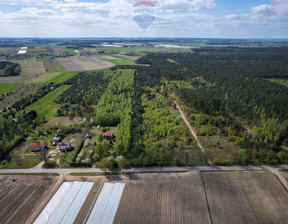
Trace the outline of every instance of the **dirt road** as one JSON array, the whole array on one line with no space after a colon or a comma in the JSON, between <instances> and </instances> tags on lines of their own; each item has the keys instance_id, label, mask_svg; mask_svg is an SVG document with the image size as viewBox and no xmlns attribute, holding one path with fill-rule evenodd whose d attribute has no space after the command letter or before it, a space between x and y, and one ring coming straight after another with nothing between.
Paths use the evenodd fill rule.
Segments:
<instances>
[{"instance_id":1,"label":"dirt road","mask_svg":"<svg viewBox=\"0 0 288 224\"><path fill-rule=\"evenodd\" d=\"M197 144L203 153L205 153L205 151L198 138L198 137L193 129L189 123L184 113L179 106L176 101L173 102L177 105L176 106L180 113L182 118L188 127L191 133L196 140L197 142ZM210 160L208 159L207 158L207 162L211 167L212 165L212 164Z\"/></svg>"}]
</instances>

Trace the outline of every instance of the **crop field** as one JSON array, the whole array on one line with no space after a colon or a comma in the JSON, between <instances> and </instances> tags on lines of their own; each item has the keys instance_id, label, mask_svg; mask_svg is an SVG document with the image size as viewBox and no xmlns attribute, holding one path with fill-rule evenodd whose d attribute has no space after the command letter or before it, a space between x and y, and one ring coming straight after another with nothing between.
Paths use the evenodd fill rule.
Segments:
<instances>
[{"instance_id":1,"label":"crop field","mask_svg":"<svg viewBox=\"0 0 288 224\"><path fill-rule=\"evenodd\" d=\"M23 84L17 83L13 84L0 84L0 94L2 94L18 87L22 85Z\"/></svg>"},{"instance_id":2,"label":"crop field","mask_svg":"<svg viewBox=\"0 0 288 224\"><path fill-rule=\"evenodd\" d=\"M193 173L195 174L188 174L181 175L171 174L167 176L170 178L160 178L155 184L155 180L147 179L146 183L128 183L125 188L114 223L192 223L210 223L208 210L205 199L205 195L200 176L201 175Z\"/></svg>"},{"instance_id":3,"label":"crop field","mask_svg":"<svg viewBox=\"0 0 288 224\"><path fill-rule=\"evenodd\" d=\"M250 171L236 172L205 172L201 174L204 181L209 205L213 223L259 223L263 224L265 223L270 224L275 223L287 223L288 217L287 211L288 207L288 194L285 188L280 183L276 177L272 174L267 172L261 171L254 172Z\"/></svg>"},{"instance_id":4,"label":"crop field","mask_svg":"<svg viewBox=\"0 0 288 224\"><path fill-rule=\"evenodd\" d=\"M51 73L56 72L64 72L66 71L64 67L56 60L55 59L43 58L42 60L45 66L47 72Z\"/></svg>"},{"instance_id":5,"label":"crop field","mask_svg":"<svg viewBox=\"0 0 288 224\"><path fill-rule=\"evenodd\" d=\"M134 65L135 63L136 62L132 59L125 57L124 57L117 55L113 55L112 57L116 58L114 59L103 59L105 60L112 63L116 65Z\"/></svg>"},{"instance_id":6,"label":"crop field","mask_svg":"<svg viewBox=\"0 0 288 224\"><path fill-rule=\"evenodd\" d=\"M50 55L50 54L47 50L46 48L38 46L37 46L33 48L28 48L27 55L31 57L37 57L39 55Z\"/></svg>"},{"instance_id":7,"label":"crop field","mask_svg":"<svg viewBox=\"0 0 288 224\"><path fill-rule=\"evenodd\" d=\"M28 111L35 110L41 118L42 117L44 116L46 120L48 120L53 117L61 106L60 104L57 104L53 102L60 94L69 88L69 86L65 85L63 85L48 94L33 104L29 106L24 110Z\"/></svg>"},{"instance_id":8,"label":"crop field","mask_svg":"<svg viewBox=\"0 0 288 224\"><path fill-rule=\"evenodd\" d=\"M67 59L57 59L60 64L68 71L83 71L84 69L78 64L77 63L74 58L69 58Z\"/></svg>"},{"instance_id":9,"label":"crop field","mask_svg":"<svg viewBox=\"0 0 288 224\"><path fill-rule=\"evenodd\" d=\"M2 54L8 56L13 54L16 49L17 48L1 48L0 50L0 54Z\"/></svg>"},{"instance_id":10,"label":"crop field","mask_svg":"<svg viewBox=\"0 0 288 224\"><path fill-rule=\"evenodd\" d=\"M0 223L7 224L9 223L14 224L16 223L19 224L25 223L26 221L37 207L41 200L52 183L50 178L43 179L38 177L36 179L40 182L38 183L32 180L30 184L27 180L30 178L25 177L26 181L17 181L22 177L15 177L17 182L11 182L10 177L7 176L0 178Z\"/></svg>"},{"instance_id":11,"label":"crop field","mask_svg":"<svg viewBox=\"0 0 288 224\"><path fill-rule=\"evenodd\" d=\"M77 60L77 64L78 64L85 70L93 70L102 69L106 67L104 66L103 63L98 62L92 59L94 58L90 57L79 57L79 60Z\"/></svg>"},{"instance_id":12,"label":"crop field","mask_svg":"<svg viewBox=\"0 0 288 224\"><path fill-rule=\"evenodd\" d=\"M53 79L61 74L60 72L55 72L51 73L44 73L36 77L31 80L26 81L26 83L42 83L49 82L49 80Z\"/></svg>"},{"instance_id":13,"label":"crop field","mask_svg":"<svg viewBox=\"0 0 288 224\"><path fill-rule=\"evenodd\" d=\"M46 70L43 61L39 60L36 59L36 58L32 58L30 59L20 60L14 61L12 62L19 63L21 67L21 76L34 75L38 74L38 75L46 72Z\"/></svg>"}]
</instances>

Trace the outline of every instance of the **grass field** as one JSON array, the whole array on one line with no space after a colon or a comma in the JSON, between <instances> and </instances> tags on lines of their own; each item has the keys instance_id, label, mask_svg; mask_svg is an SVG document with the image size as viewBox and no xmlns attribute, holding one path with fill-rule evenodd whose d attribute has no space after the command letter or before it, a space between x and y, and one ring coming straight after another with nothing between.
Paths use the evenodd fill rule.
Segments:
<instances>
[{"instance_id":1,"label":"grass field","mask_svg":"<svg viewBox=\"0 0 288 224\"><path fill-rule=\"evenodd\" d=\"M35 154L36 155L31 155L23 156L23 158L20 158L20 156L16 156L12 157L10 161L6 161L8 162L4 165L0 166L1 169L23 169L30 168L34 167L40 163L42 161L39 159L39 155Z\"/></svg>"},{"instance_id":2,"label":"grass field","mask_svg":"<svg viewBox=\"0 0 288 224\"><path fill-rule=\"evenodd\" d=\"M57 60L46 58L42 58L42 60L46 69L46 70L48 73L61 72L65 72L66 70Z\"/></svg>"},{"instance_id":3,"label":"grass field","mask_svg":"<svg viewBox=\"0 0 288 224\"><path fill-rule=\"evenodd\" d=\"M21 76L25 76L39 74L45 73L46 71L43 61L39 60L38 60L35 58L30 58L32 59L18 60L12 62L19 63L21 67Z\"/></svg>"},{"instance_id":4,"label":"grass field","mask_svg":"<svg viewBox=\"0 0 288 224\"><path fill-rule=\"evenodd\" d=\"M80 60L77 64L78 64L85 70L92 70L101 69L103 68L103 64L100 63L94 60L90 57L79 57L79 61Z\"/></svg>"},{"instance_id":5,"label":"grass field","mask_svg":"<svg viewBox=\"0 0 288 224\"><path fill-rule=\"evenodd\" d=\"M65 72L63 73L62 73L47 81L46 80L46 84L48 82L61 83L66 81L74 76L80 72Z\"/></svg>"},{"instance_id":6,"label":"grass field","mask_svg":"<svg viewBox=\"0 0 288 224\"><path fill-rule=\"evenodd\" d=\"M135 61L131 59L126 58L118 56L119 55L110 54L112 55L108 54L107 56L110 56L118 59L102 59L104 60L112 63L116 65L135 65Z\"/></svg>"},{"instance_id":7,"label":"grass field","mask_svg":"<svg viewBox=\"0 0 288 224\"><path fill-rule=\"evenodd\" d=\"M47 56L51 54L47 51L47 49L43 47L38 46L34 48L28 48L27 55L31 57L37 57L39 55L47 55Z\"/></svg>"},{"instance_id":8,"label":"grass field","mask_svg":"<svg viewBox=\"0 0 288 224\"><path fill-rule=\"evenodd\" d=\"M60 86L60 87L51 92L36 102L25 109L27 111L35 110L40 117L45 117L46 120L48 120L54 116L59 108L61 108L61 105L53 102L60 94L69 88L69 86Z\"/></svg>"},{"instance_id":9,"label":"grass field","mask_svg":"<svg viewBox=\"0 0 288 224\"><path fill-rule=\"evenodd\" d=\"M208 201L212 218L214 224L237 223L253 223L270 224L287 223L288 217L287 211L288 207L288 195L287 191L273 174L265 171L233 171L229 172L203 172L201 175L204 181Z\"/></svg>"},{"instance_id":10,"label":"grass field","mask_svg":"<svg viewBox=\"0 0 288 224\"><path fill-rule=\"evenodd\" d=\"M9 91L9 90L14 89L22 85L21 83L13 83L11 84L0 84L0 94L2 94Z\"/></svg>"},{"instance_id":11,"label":"grass field","mask_svg":"<svg viewBox=\"0 0 288 224\"><path fill-rule=\"evenodd\" d=\"M42 74L37 77L36 77L31 80L29 80L25 83L41 83L50 82L48 81L56 77L60 74L63 74L59 72L54 72L52 73L46 73Z\"/></svg>"},{"instance_id":12,"label":"grass field","mask_svg":"<svg viewBox=\"0 0 288 224\"><path fill-rule=\"evenodd\" d=\"M0 51L5 51L9 49L10 48L0 48Z\"/></svg>"}]
</instances>

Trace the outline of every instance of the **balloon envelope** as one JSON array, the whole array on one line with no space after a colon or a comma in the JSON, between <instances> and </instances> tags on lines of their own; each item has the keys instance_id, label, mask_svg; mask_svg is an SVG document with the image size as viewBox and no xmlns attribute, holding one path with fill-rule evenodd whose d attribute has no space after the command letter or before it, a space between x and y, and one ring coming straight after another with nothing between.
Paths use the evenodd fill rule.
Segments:
<instances>
[{"instance_id":1,"label":"balloon envelope","mask_svg":"<svg viewBox=\"0 0 288 224\"><path fill-rule=\"evenodd\" d=\"M143 29L147 29L152 23L155 19L155 17L150 15L144 14L142 15L138 15L133 17L133 18L138 25Z\"/></svg>"}]
</instances>

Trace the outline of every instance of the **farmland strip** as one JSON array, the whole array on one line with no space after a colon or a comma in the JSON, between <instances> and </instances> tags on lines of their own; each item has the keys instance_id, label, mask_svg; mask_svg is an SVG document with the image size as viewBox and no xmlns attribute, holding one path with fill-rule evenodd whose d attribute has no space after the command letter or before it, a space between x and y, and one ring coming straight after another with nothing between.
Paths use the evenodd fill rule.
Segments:
<instances>
[{"instance_id":1,"label":"farmland strip","mask_svg":"<svg viewBox=\"0 0 288 224\"><path fill-rule=\"evenodd\" d=\"M6 224L9 223L9 222L23 206L30 198L35 192L36 191L37 191L39 187L37 187L37 188L33 190L33 191L26 199L20 206L13 214L6 222Z\"/></svg>"},{"instance_id":2,"label":"farmland strip","mask_svg":"<svg viewBox=\"0 0 288 224\"><path fill-rule=\"evenodd\" d=\"M11 190L0 202L1 205L2 202L3 201L16 189L19 185L19 184Z\"/></svg>"}]
</instances>

